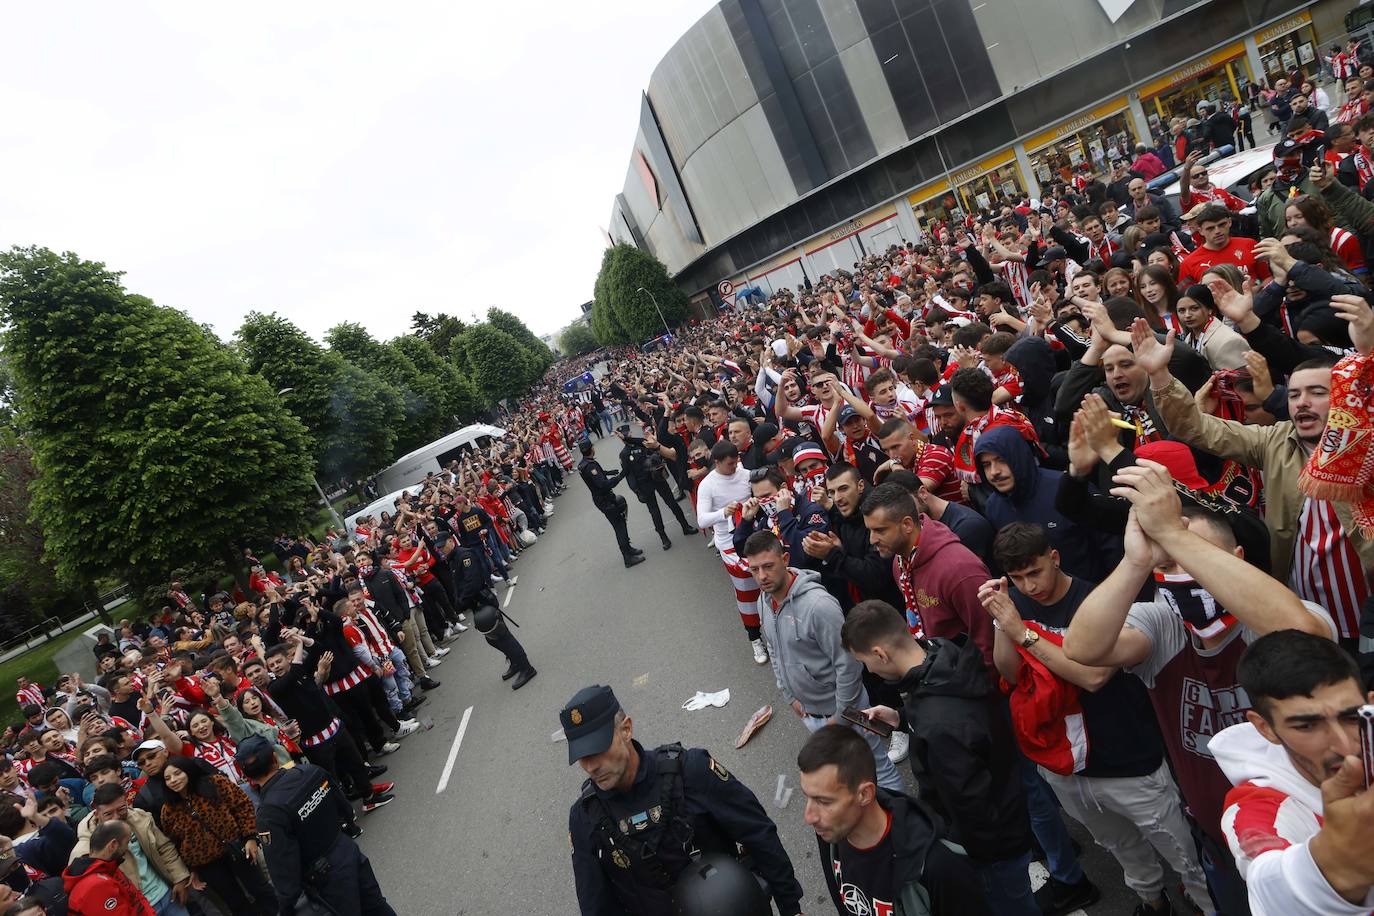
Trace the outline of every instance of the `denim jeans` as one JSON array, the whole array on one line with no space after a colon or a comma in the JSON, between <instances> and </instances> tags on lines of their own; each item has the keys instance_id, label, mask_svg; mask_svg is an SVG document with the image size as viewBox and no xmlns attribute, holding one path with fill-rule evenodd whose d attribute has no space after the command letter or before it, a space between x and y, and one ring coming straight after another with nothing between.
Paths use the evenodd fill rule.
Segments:
<instances>
[{"instance_id":1,"label":"denim jeans","mask_svg":"<svg viewBox=\"0 0 1374 916\"><path fill-rule=\"evenodd\" d=\"M493 529L487 529L485 533L488 545L491 549L494 557L499 557L503 563L509 563L511 554L501 538ZM505 575L503 569L502 571L503 578Z\"/></svg>"},{"instance_id":2,"label":"denim jeans","mask_svg":"<svg viewBox=\"0 0 1374 916\"><path fill-rule=\"evenodd\" d=\"M176 901L170 890L157 905L153 907L155 916L189 916L188 912L184 906Z\"/></svg>"},{"instance_id":3,"label":"denim jeans","mask_svg":"<svg viewBox=\"0 0 1374 916\"><path fill-rule=\"evenodd\" d=\"M990 910L996 916L1040 916L1041 911L1032 894L1029 875L1030 851L1016 858L988 863L976 863L975 867Z\"/></svg>"},{"instance_id":4,"label":"denim jeans","mask_svg":"<svg viewBox=\"0 0 1374 916\"><path fill-rule=\"evenodd\" d=\"M869 744L875 760L877 783L880 787L897 792L906 793L906 787L896 767L887 755L887 749L880 738L872 732L854 725L849 726ZM801 720L810 733L814 733L830 723L829 717L805 715ZM856 708L865 708L870 704L866 691L862 691L854 704Z\"/></svg>"},{"instance_id":5,"label":"denim jeans","mask_svg":"<svg viewBox=\"0 0 1374 916\"><path fill-rule=\"evenodd\" d=\"M1052 790L1040 775L1036 765L1018 751L1023 785L1033 832L1046 855L1046 865L1052 877L1067 884L1076 884L1084 879L1084 874L1061 815L1058 801Z\"/></svg>"}]
</instances>

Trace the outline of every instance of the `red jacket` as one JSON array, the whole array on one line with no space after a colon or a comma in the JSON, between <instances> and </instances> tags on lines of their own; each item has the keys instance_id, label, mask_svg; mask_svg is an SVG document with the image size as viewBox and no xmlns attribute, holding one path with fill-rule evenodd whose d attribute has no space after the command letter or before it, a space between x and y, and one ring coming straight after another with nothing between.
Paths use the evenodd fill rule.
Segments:
<instances>
[{"instance_id":1,"label":"red jacket","mask_svg":"<svg viewBox=\"0 0 1374 916\"><path fill-rule=\"evenodd\" d=\"M989 615L977 597L978 588L990 578L986 565L960 541L950 529L939 522L924 517L917 549L913 562L907 611L909 623L915 616L925 637L941 637L952 639L965 632L981 651L989 670L995 671L993 656L994 633ZM906 598L907 591L898 573L899 558L893 557L893 577Z\"/></svg>"},{"instance_id":2,"label":"red jacket","mask_svg":"<svg viewBox=\"0 0 1374 916\"><path fill-rule=\"evenodd\" d=\"M123 874L115 861L83 856L73 861L63 874L64 887L68 895L68 912L74 916L155 916L155 912L141 893Z\"/></svg>"}]
</instances>

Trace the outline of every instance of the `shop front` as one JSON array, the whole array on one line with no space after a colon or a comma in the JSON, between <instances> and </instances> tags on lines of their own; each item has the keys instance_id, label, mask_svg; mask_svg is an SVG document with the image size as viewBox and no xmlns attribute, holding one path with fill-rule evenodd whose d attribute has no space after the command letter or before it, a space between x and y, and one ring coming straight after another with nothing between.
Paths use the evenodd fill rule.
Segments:
<instances>
[{"instance_id":1,"label":"shop front","mask_svg":"<svg viewBox=\"0 0 1374 916\"><path fill-rule=\"evenodd\" d=\"M1127 99L1119 97L1027 139L1024 144L1032 170L1042 189L1046 189L1053 181L1061 180L1067 183L1081 163L1089 163L1097 174L1106 171L1118 157L1131 162L1136 139Z\"/></svg>"},{"instance_id":2,"label":"shop front","mask_svg":"<svg viewBox=\"0 0 1374 916\"><path fill-rule=\"evenodd\" d=\"M1183 66L1141 87L1138 93L1152 131L1160 135L1167 134L1170 120L1175 117L1190 118L1196 117L1198 102L1205 100L1216 102L1243 98L1242 87L1252 78L1245 58L1246 50L1244 41L1238 41Z\"/></svg>"},{"instance_id":3,"label":"shop front","mask_svg":"<svg viewBox=\"0 0 1374 916\"><path fill-rule=\"evenodd\" d=\"M955 172L950 176L957 196L957 207L965 213L975 213L993 208L1004 199L1015 199L1025 193L1025 184L1013 150L1006 150L969 167Z\"/></svg>"},{"instance_id":4,"label":"shop front","mask_svg":"<svg viewBox=\"0 0 1374 916\"><path fill-rule=\"evenodd\" d=\"M1254 36L1265 78L1272 84L1275 79L1288 76L1299 70L1304 78L1316 77L1321 71L1320 51L1308 11L1304 11L1259 32Z\"/></svg>"}]
</instances>

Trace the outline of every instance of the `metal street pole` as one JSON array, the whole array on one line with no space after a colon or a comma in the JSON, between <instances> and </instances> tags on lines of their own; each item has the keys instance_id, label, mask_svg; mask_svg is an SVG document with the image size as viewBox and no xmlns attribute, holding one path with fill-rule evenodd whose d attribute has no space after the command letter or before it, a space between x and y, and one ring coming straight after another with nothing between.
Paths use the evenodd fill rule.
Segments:
<instances>
[{"instance_id":1,"label":"metal street pole","mask_svg":"<svg viewBox=\"0 0 1374 916\"><path fill-rule=\"evenodd\" d=\"M312 474L312 482L323 504L327 508L337 527L346 531L346 526L343 520L335 509L313 473ZM294 391L294 387L288 387L278 391L278 396L281 397Z\"/></svg>"},{"instance_id":2,"label":"metal street pole","mask_svg":"<svg viewBox=\"0 0 1374 916\"><path fill-rule=\"evenodd\" d=\"M671 332L656 300L652 293L643 287L639 287L636 292L646 293L649 296L658 314L667 334L671 335Z\"/></svg>"}]
</instances>

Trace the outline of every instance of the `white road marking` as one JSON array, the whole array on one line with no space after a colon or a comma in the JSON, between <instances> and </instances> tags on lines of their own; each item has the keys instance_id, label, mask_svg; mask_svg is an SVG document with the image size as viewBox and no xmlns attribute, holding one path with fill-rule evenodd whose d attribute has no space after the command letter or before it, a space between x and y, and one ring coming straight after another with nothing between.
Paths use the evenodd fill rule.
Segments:
<instances>
[{"instance_id":1,"label":"white road marking","mask_svg":"<svg viewBox=\"0 0 1374 916\"><path fill-rule=\"evenodd\" d=\"M899 56L899 54L895 54L883 61L884 66L885 65L892 62L894 60Z\"/></svg>"},{"instance_id":2,"label":"white road marking","mask_svg":"<svg viewBox=\"0 0 1374 916\"><path fill-rule=\"evenodd\" d=\"M503 609L508 607L516 587L513 583L506 591L502 603L502 607Z\"/></svg>"},{"instance_id":3,"label":"white road marking","mask_svg":"<svg viewBox=\"0 0 1374 916\"><path fill-rule=\"evenodd\" d=\"M447 787L474 707L469 706L464 712L435 793L440 795Z\"/></svg>"}]
</instances>

